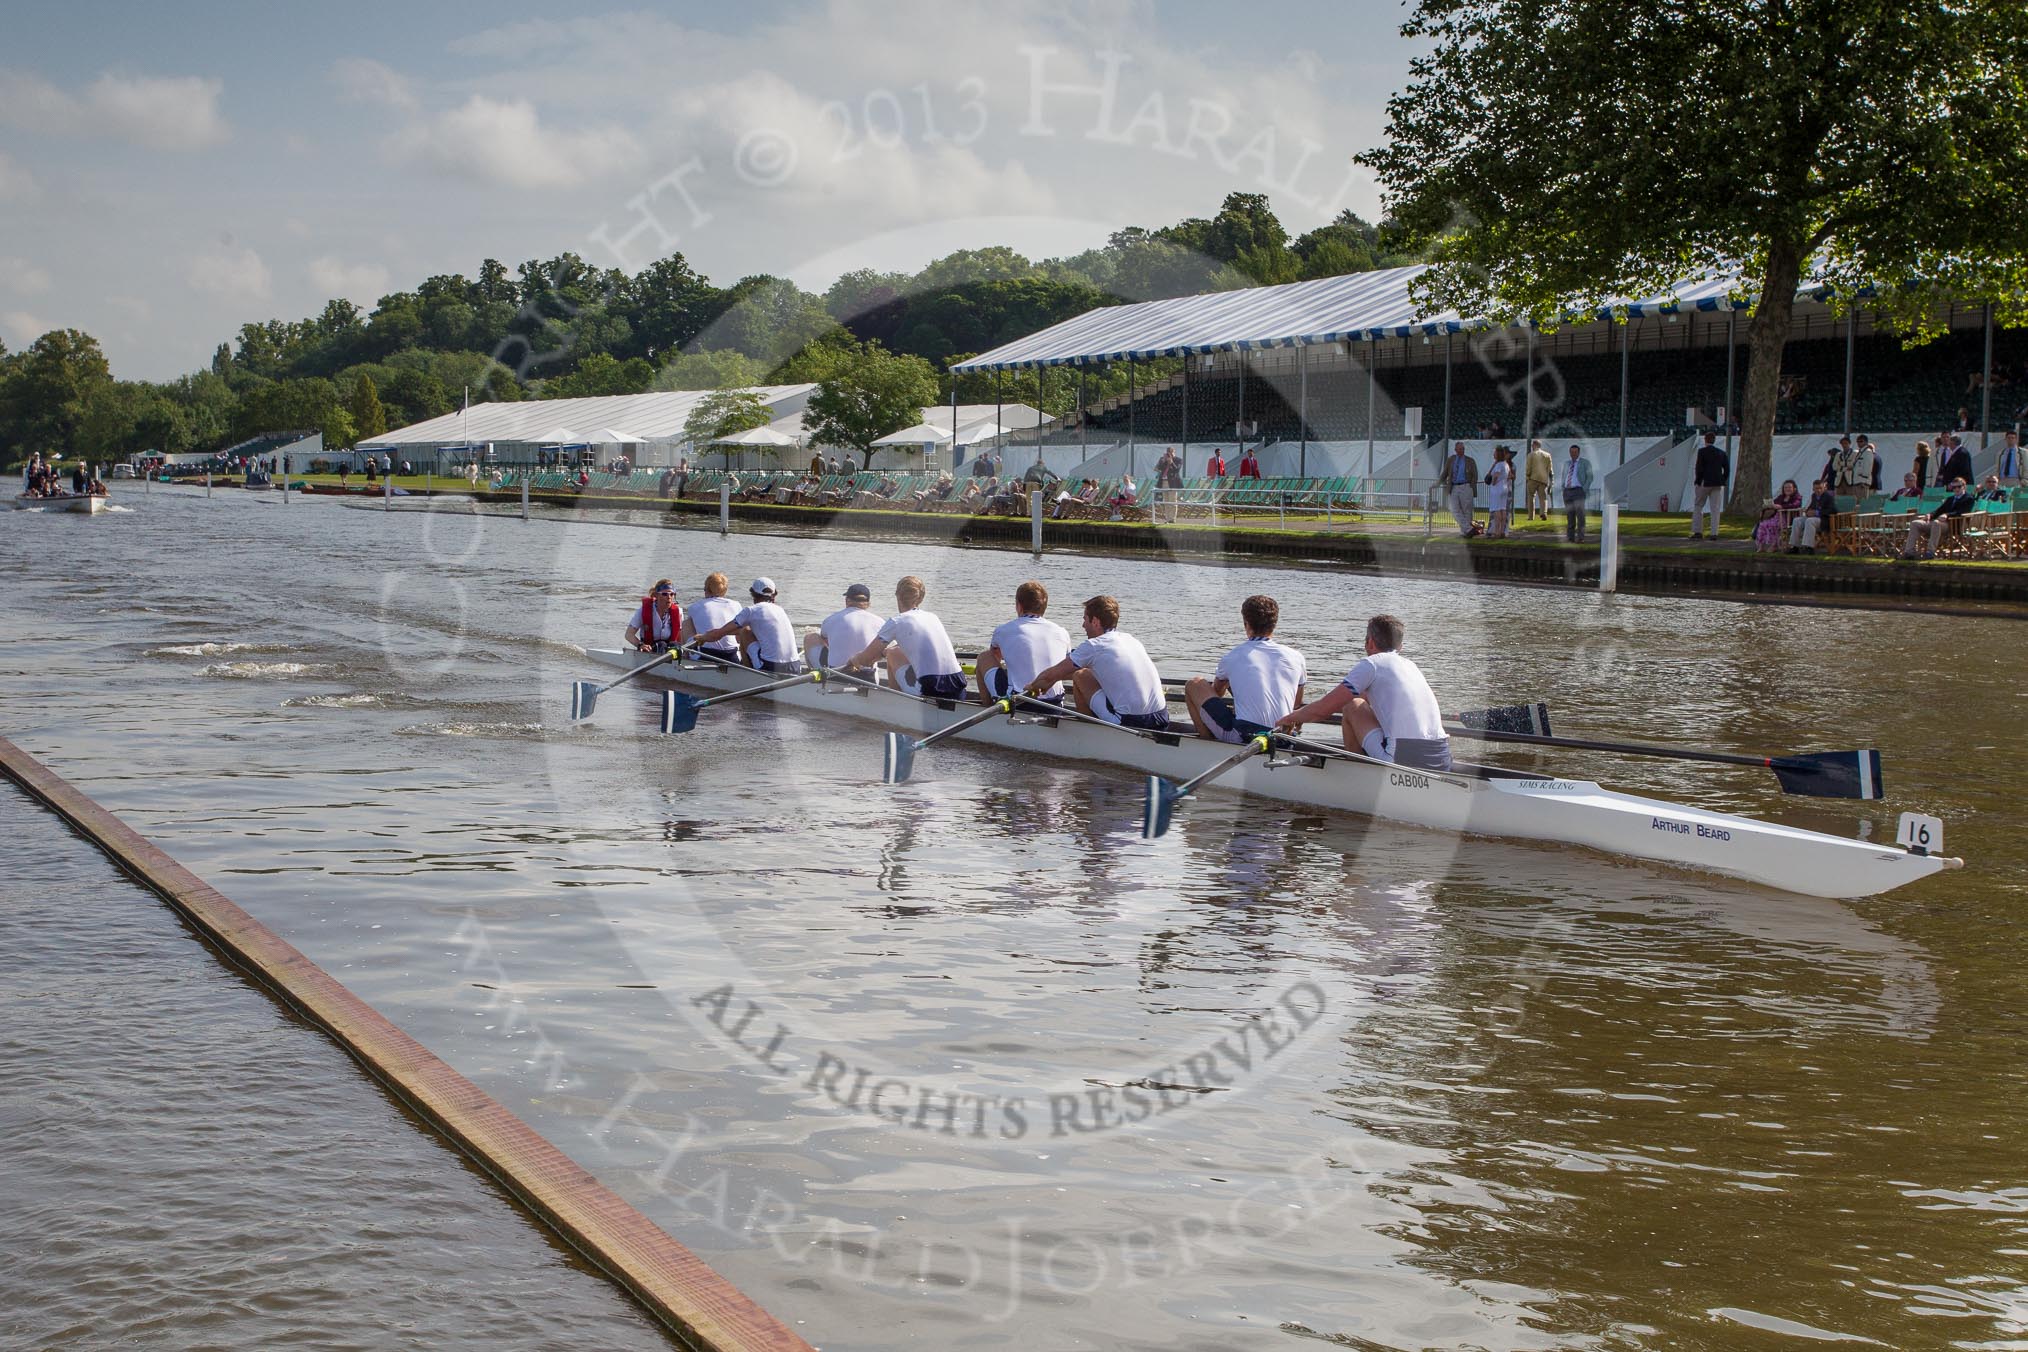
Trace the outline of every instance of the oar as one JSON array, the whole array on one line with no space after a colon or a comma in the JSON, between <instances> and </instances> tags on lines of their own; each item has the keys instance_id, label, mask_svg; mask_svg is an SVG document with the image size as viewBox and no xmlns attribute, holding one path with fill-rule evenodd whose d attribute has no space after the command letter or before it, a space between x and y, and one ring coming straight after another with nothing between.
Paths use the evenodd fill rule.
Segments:
<instances>
[{"instance_id":1,"label":"oar","mask_svg":"<svg viewBox=\"0 0 2028 1352\"><path fill-rule=\"evenodd\" d=\"M1786 794L1832 798L1877 799L1884 798L1880 754L1876 749L1774 756L1754 756L1699 750L1566 738L1453 726L1449 734L1497 743L1510 743L1772 769Z\"/></svg>"},{"instance_id":2,"label":"oar","mask_svg":"<svg viewBox=\"0 0 2028 1352\"><path fill-rule=\"evenodd\" d=\"M594 712L597 696L679 656L679 651L672 647L657 660L636 666L620 677L603 685L581 680L573 683L570 719L578 722L591 717Z\"/></svg>"},{"instance_id":3,"label":"oar","mask_svg":"<svg viewBox=\"0 0 2028 1352\"><path fill-rule=\"evenodd\" d=\"M709 707L765 694L801 684L822 681L827 673L817 670L758 686L700 700L677 691L665 691L663 696L662 731L669 734L685 733L695 728L698 712Z\"/></svg>"},{"instance_id":4,"label":"oar","mask_svg":"<svg viewBox=\"0 0 2028 1352\"><path fill-rule=\"evenodd\" d=\"M920 739L912 739L898 732L885 733L883 782L890 784L905 782L910 776L914 756L919 751L938 741L964 731L998 715L1012 712L1012 698L998 700L980 712Z\"/></svg>"},{"instance_id":5,"label":"oar","mask_svg":"<svg viewBox=\"0 0 2028 1352\"><path fill-rule=\"evenodd\" d=\"M1143 831L1144 840L1159 838L1168 831L1175 806L1204 784L1270 748L1272 739L1266 733L1250 738L1244 748L1179 786L1157 775L1147 776Z\"/></svg>"}]
</instances>

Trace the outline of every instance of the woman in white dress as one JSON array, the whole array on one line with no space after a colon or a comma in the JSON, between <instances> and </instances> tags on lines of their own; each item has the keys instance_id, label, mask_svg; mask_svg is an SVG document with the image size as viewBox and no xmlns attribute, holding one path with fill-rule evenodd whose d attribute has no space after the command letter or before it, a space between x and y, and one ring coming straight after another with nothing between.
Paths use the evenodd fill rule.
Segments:
<instances>
[{"instance_id":1,"label":"woman in white dress","mask_svg":"<svg viewBox=\"0 0 2028 1352\"><path fill-rule=\"evenodd\" d=\"M1495 449L1493 462L1484 479L1490 487L1488 502L1489 514L1487 538L1506 538L1509 532L1513 494L1513 453L1510 447L1500 446Z\"/></svg>"}]
</instances>

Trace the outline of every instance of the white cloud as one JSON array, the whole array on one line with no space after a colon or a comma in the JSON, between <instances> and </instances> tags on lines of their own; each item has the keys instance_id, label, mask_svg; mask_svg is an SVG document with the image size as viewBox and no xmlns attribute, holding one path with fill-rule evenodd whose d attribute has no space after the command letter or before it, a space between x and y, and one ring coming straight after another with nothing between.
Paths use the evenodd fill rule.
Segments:
<instances>
[{"instance_id":1,"label":"white cloud","mask_svg":"<svg viewBox=\"0 0 2028 1352\"><path fill-rule=\"evenodd\" d=\"M313 260L309 266L309 275L318 292L327 297L340 296L362 303L372 303L390 292L390 274L386 267L373 263L347 264L334 257L324 256Z\"/></svg>"},{"instance_id":2,"label":"white cloud","mask_svg":"<svg viewBox=\"0 0 2028 1352\"><path fill-rule=\"evenodd\" d=\"M30 71L0 71L0 123L45 134L113 138L156 150L185 151L200 149L222 142L231 134L217 107L223 84L219 79L200 77L156 77L106 72L78 94L69 93Z\"/></svg>"},{"instance_id":3,"label":"white cloud","mask_svg":"<svg viewBox=\"0 0 2028 1352\"><path fill-rule=\"evenodd\" d=\"M0 257L0 287L22 294L40 294L49 290L52 280L48 272L24 259L16 257Z\"/></svg>"},{"instance_id":4,"label":"white cloud","mask_svg":"<svg viewBox=\"0 0 2028 1352\"><path fill-rule=\"evenodd\" d=\"M542 127L534 105L522 98L497 99L475 94L463 105L393 135L388 148L399 159L487 183L525 189L574 187L631 166L640 160L640 148L626 129L610 124L576 132Z\"/></svg>"},{"instance_id":5,"label":"white cloud","mask_svg":"<svg viewBox=\"0 0 2028 1352\"><path fill-rule=\"evenodd\" d=\"M35 315L22 310L0 311L0 336L6 337L18 348L26 348L52 327Z\"/></svg>"},{"instance_id":6,"label":"white cloud","mask_svg":"<svg viewBox=\"0 0 2028 1352\"><path fill-rule=\"evenodd\" d=\"M414 112L420 105L411 83L407 78L382 62L366 58L341 58L332 65L331 78L343 98L352 102L391 107L404 112Z\"/></svg>"},{"instance_id":7,"label":"white cloud","mask_svg":"<svg viewBox=\"0 0 2028 1352\"><path fill-rule=\"evenodd\" d=\"M28 170L21 166L4 152L0 150L0 201L14 200L21 201L31 200L39 195L39 186Z\"/></svg>"},{"instance_id":8,"label":"white cloud","mask_svg":"<svg viewBox=\"0 0 2028 1352\"><path fill-rule=\"evenodd\" d=\"M226 247L214 252L192 258L185 273L190 288L221 299L240 301L265 301L272 296L272 277L269 267L257 252L250 247L236 249Z\"/></svg>"}]
</instances>

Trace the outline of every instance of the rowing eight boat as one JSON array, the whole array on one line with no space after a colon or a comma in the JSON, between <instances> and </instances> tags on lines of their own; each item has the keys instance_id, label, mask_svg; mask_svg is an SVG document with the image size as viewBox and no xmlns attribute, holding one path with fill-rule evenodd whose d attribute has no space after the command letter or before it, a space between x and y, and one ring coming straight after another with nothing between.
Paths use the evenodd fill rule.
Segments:
<instances>
[{"instance_id":1,"label":"rowing eight boat","mask_svg":"<svg viewBox=\"0 0 2028 1352\"><path fill-rule=\"evenodd\" d=\"M1449 773L1420 771L1349 755L1280 754L1248 761L1207 787L1207 791L1229 791L1457 833L1572 845L1736 877L1792 892L1840 899L1876 895L1962 863L1958 860L1605 790L1596 783L1543 777L1493 767L1461 766ZM956 739L1071 760L1102 762L1182 782L1231 755L1233 747L1180 734L1150 734L1077 720L1018 715L984 722L956 734ZM980 712L976 705L922 699L888 687L835 679L787 687L760 697L784 708L852 717L924 735ZM770 676L716 664L682 662L626 650L590 649L591 659L622 670L661 662L661 671L645 675L723 694L766 683Z\"/></svg>"}]
</instances>

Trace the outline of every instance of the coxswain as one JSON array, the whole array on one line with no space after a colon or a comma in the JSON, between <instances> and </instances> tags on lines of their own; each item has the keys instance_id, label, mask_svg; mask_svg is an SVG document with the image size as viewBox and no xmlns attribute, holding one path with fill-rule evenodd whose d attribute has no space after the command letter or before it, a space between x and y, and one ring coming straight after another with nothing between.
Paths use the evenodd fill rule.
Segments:
<instances>
[{"instance_id":1,"label":"coxswain","mask_svg":"<svg viewBox=\"0 0 2028 1352\"><path fill-rule=\"evenodd\" d=\"M817 629L805 632L804 653L806 662L815 667L830 667L834 653L840 663L850 660L875 640L885 620L870 610L871 587L861 581L847 585L844 594L844 607L825 618Z\"/></svg>"},{"instance_id":2,"label":"coxswain","mask_svg":"<svg viewBox=\"0 0 2028 1352\"><path fill-rule=\"evenodd\" d=\"M1070 649L1069 635L1063 627L1045 618L1049 598L1045 587L1037 580L1026 580L1016 588L1014 596L1017 616L995 628L989 644L976 659L980 703L990 703L1026 689L1040 672L1064 660ZM1064 695L1061 682L1048 685L1036 698L1046 703L1060 704Z\"/></svg>"},{"instance_id":3,"label":"coxswain","mask_svg":"<svg viewBox=\"0 0 2028 1352\"><path fill-rule=\"evenodd\" d=\"M755 670L782 675L800 674L803 669L796 644L794 629L784 610L777 602L777 588L771 579L761 577L753 580L749 587L750 602L729 621L697 636L699 644L708 647L729 636L737 637L742 660Z\"/></svg>"},{"instance_id":4,"label":"coxswain","mask_svg":"<svg viewBox=\"0 0 2028 1352\"><path fill-rule=\"evenodd\" d=\"M626 643L639 652L663 652L680 641L684 615L672 604L675 592L672 580L663 577L654 583L648 596L643 598L625 631Z\"/></svg>"},{"instance_id":5,"label":"coxswain","mask_svg":"<svg viewBox=\"0 0 2028 1352\"><path fill-rule=\"evenodd\" d=\"M1071 680L1073 701L1078 712L1134 729L1161 731L1168 727L1166 698L1159 674L1141 642L1119 629L1120 609L1117 599L1103 594L1085 602L1082 625L1086 638L1063 659L1041 671L1024 687L1023 694L1037 698L1047 688L1067 678Z\"/></svg>"},{"instance_id":6,"label":"coxswain","mask_svg":"<svg viewBox=\"0 0 2028 1352\"><path fill-rule=\"evenodd\" d=\"M1368 620L1363 657L1331 692L1277 720L1277 730L1293 733L1304 723L1320 721L1343 711L1342 741L1346 749L1373 759L1431 771L1448 771L1453 762L1437 699L1419 667L1399 651L1405 629L1401 621L1390 615L1377 615Z\"/></svg>"},{"instance_id":7,"label":"coxswain","mask_svg":"<svg viewBox=\"0 0 2028 1352\"><path fill-rule=\"evenodd\" d=\"M1302 703L1307 664L1300 652L1272 639L1278 622L1278 603L1267 595L1253 595L1242 603L1241 616L1247 638L1220 658L1211 677L1192 677L1185 686L1186 703L1199 737L1238 745L1268 732Z\"/></svg>"},{"instance_id":8,"label":"coxswain","mask_svg":"<svg viewBox=\"0 0 2028 1352\"><path fill-rule=\"evenodd\" d=\"M921 607L927 588L920 578L910 575L897 582L895 593L897 614L883 622L874 638L846 664L853 670L884 666L890 683L907 693L934 699L955 700L965 698L966 682L963 670L940 618Z\"/></svg>"},{"instance_id":9,"label":"coxswain","mask_svg":"<svg viewBox=\"0 0 2028 1352\"><path fill-rule=\"evenodd\" d=\"M736 601L726 595L730 581L725 573L715 571L704 579L704 595L685 608L682 636L685 646L699 647L697 641L699 635L731 621L740 613L741 608ZM742 659L736 642L722 640L714 644L700 647L704 656L737 665Z\"/></svg>"}]
</instances>

